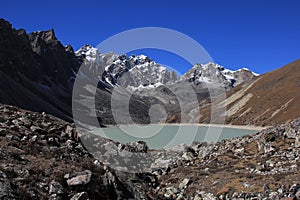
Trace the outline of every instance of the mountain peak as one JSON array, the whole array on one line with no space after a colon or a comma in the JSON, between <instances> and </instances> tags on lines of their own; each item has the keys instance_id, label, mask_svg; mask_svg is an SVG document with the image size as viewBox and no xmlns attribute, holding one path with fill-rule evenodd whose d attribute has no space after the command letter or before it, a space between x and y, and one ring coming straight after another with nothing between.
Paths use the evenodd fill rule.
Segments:
<instances>
[{"instance_id":1,"label":"mountain peak","mask_svg":"<svg viewBox=\"0 0 300 200\"><path fill-rule=\"evenodd\" d=\"M83 45L80 49L78 49L75 53L76 55L85 59L90 62L94 62L99 60L99 53L98 49L88 44Z\"/></svg>"},{"instance_id":2,"label":"mountain peak","mask_svg":"<svg viewBox=\"0 0 300 200\"><path fill-rule=\"evenodd\" d=\"M98 49L88 44L86 44L84 45L78 49L75 53L78 55L82 55L85 54L90 51L97 52L98 52Z\"/></svg>"},{"instance_id":3,"label":"mountain peak","mask_svg":"<svg viewBox=\"0 0 300 200\"><path fill-rule=\"evenodd\" d=\"M5 18L0 18L0 28L4 28L5 27L11 29L12 29L12 24L4 19Z\"/></svg>"},{"instance_id":4,"label":"mountain peak","mask_svg":"<svg viewBox=\"0 0 300 200\"><path fill-rule=\"evenodd\" d=\"M204 82L207 83L220 83L224 85L226 89L230 90L229 89L234 87L242 83L247 82L251 80L256 76L258 76L259 75L255 73L246 68L240 69L235 71L225 68L225 67L218 64L216 63L210 62L206 64L196 64L183 76L191 82L195 83L197 85Z\"/></svg>"},{"instance_id":5,"label":"mountain peak","mask_svg":"<svg viewBox=\"0 0 300 200\"><path fill-rule=\"evenodd\" d=\"M32 37L36 37L34 38L40 39L46 42L47 43L49 43L53 42L58 41L58 40L55 35L54 29L49 29L51 30L41 31L36 31L29 34Z\"/></svg>"}]
</instances>

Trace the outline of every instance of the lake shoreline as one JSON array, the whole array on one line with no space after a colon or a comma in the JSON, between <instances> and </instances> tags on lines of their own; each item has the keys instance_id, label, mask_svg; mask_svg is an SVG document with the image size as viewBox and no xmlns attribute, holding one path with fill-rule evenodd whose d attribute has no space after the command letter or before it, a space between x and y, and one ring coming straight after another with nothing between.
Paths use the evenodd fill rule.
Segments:
<instances>
[{"instance_id":1,"label":"lake shoreline","mask_svg":"<svg viewBox=\"0 0 300 200\"><path fill-rule=\"evenodd\" d=\"M194 123L158 123L156 124L149 124L145 125L141 124L129 124L111 125L107 125L106 129L107 128L111 128L123 126L129 127L132 126L142 126L140 127L146 126L150 126L148 125L155 126L176 126L193 126L208 127L225 128L241 129L245 130L249 130L260 131L269 127L261 127L249 125L240 125L222 124L206 124L200 123L202 124Z\"/></svg>"}]
</instances>

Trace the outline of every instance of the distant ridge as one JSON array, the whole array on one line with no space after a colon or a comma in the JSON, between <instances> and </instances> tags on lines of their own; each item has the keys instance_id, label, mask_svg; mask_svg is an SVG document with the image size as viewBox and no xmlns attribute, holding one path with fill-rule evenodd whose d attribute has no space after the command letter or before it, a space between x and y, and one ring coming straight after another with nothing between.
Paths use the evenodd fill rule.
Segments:
<instances>
[{"instance_id":1,"label":"distant ridge","mask_svg":"<svg viewBox=\"0 0 300 200\"><path fill-rule=\"evenodd\" d=\"M263 75L247 84L241 85L228 92L227 101L219 104L227 107L227 118L226 123L242 125L246 125L248 124L260 126L273 125L291 120L300 116L300 64L300 60L297 60L283 67ZM209 116L209 105L201 111L206 114L201 119L201 121L207 121L206 117Z\"/></svg>"}]
</instances>

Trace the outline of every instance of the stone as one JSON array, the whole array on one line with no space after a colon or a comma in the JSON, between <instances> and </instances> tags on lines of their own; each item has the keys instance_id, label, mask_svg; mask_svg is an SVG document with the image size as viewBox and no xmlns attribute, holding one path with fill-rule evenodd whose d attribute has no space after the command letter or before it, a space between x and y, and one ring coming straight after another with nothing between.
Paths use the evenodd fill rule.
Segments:
<instances>
[{"instance_id":1,"label":"stone","mask_svg":"<svg viewBox=\"0 0 300 200\"><path fill-rule=\"evenodd\" d=\"M209 172L209 168L205 168L204 171L207 175Z\"/></svg>"},{"instance_id":2,"label":"stone","mask_svg":"<svg viewBox=\"0 0 300 200\"><path fill-rule=\"evenodd\" d=\"M185 178L179 185L179 189L181 190L186 189L188 185L190 182L191 181L187 178Z\"/></svg>"},{"instance_id":3,"label":"stone","mask_svg":"<svg viewBox=\"0 0 300 200\"><path fill-rule=\"evenodd\" d=\"M20 140L23 141L27 141L29 139L27 138L29 137L25 136Z\"/></svg>"},{"instance_id":4,"label":"stone","mask_svg":"<svg viewBox=\"0 0 300 200\"><path fill-rule=\"evenodd\" d=\"M155 170L160 169L167 169L171 161L170 159L165 159L159 158L157 159L156 159L154 163L151 164L151 168Z\"/></svg>"},{"instance_id":5,"label":"stone","mask_svg":"<svg viewBox=\"0 0 300 200\"><path fill-rule=\"evenodd\" d=\"M30 189L26 191L27 195L31 196L30 197L30 199L37 199L38 197L38 192L37 191L33 189Z\"/></svg>"},{"instance_id":6,"label":"stone","mask_svg":"<svg viewBox=\"0 0 300 200\"><path fill-rule=\"evenodd\" d=\"M245 149L244 148L241 148L233 150L236 154L242 155L243 154Z\"/></svg>"},{"instance_id":7,"label":"stone","mask_svg":"<svg viewBox=\"0 0 300 200\"><path fill-rule=\"evenodd\" d=\"M176 200L184 200L185 198L184 199L184 195L185 194L181 193L177 196Z\"/></svg>"},{"instance_id":8,"label":"stone","mask_svg":"<svg viewBox=\"0 0 300 200\"><path fill-rule=\"evenodd\" d=\"M144 183L148 183L148 185L150 185L154 188L155 188L159 185L157 177L151 173L142 173L138 175L140 176L138 177L142 180L143 180Z\"/></svg>"},{"instance_id":9,"label":"stone","mask_svg":"<svg viewBox=\"0 0 300 200\"><path fill-rule=\"evenodd\" d=\"M56 134L61 133L61 129L60 128L52 127L54 128L51 128L47 131L51 134Z\"/></svg>"},{"instance_id":10,"label":"stone","mask_svg":"<svg viewBox=\"0 0 300 200\"><path fill-rule=\"evenodd\" d=\"M6 176L1 170L0 172L0 199L7 199L12 200L16 199L15 194L14 196L14 192L11 186L9 181Z\"/></svg>"},{"instance_id":11,"label":"stone","mask_svg":"<svg viewBox=\"0 0 300 200\"><path fill-rule=\"evenodd\" d=\"M247 182L246 182L242 184L244 188L249 188L254 187L252 185Z\"/></svg>"},{"instance_id":12,"label":"stone","mask_svg":"<svg viewBox=\"0 0 300 200\"><path fill-rule=\"evenodd\" d=\"M276 192L271 192L269 195L270 198L272 199L276 199L276 198L278 195L278 193Z\"/></svg>"},{"instance_id":13,"label":"stone","mask_svg":"<svg viewBox=\"0 0 300 200\"><path fill-rule=\"evenodd\" d=\"M267 153L271 153L275 151L275 150L271 144L272 143L266 143L264 147L264 152Z\"/></svg>"},{"instance_id":14,"label":"stone","mask_svg":"<svg viewBox=\"0 0 300 200\"><path fill-rule=\"evenodd\" d=\"M224 187L222 188L217 192L217 196L218 196L220 200L222 195L223 197L229 193L230 192L230 188L228 187Z\"/></svg>"},{"instance_id":15,"label":"stone","mask_svg":"<svg viewBox=\"0 0 300 200\"><path fill-rule=\"evenodd\" d=\"M51 146L57 147L61 145L60 144L58 140L58 138L52 137L51 136L48 140L48 144Z\"/></svg>"},{"instance_id":16,"label":"stone","mask_svg":"<svg viewBox=\"0 0 300 200\"><path fill-rule=\"evenodd\" d=\"M116 155L118 154L118 150L117 145L113 142L109 141L111 142L108 142L104 144L103 145L106 153L107 151L107 153L112 155Z\"/></svg>"},{"instance_id":17,"label":"stone","mask_svg":"<svg viewBox=\"0 0 300 200\"><path fill-rule=\"evenodd\" d=\"M184 152L182 156L183 159L187 161L189 161L193 160L193 157L190 152Z\"/></svg>"},{"instance_id":18,"label":"stone","mask_svg":"<svg viewBox=\"0 0 300 200\"><path fill-rule=\"evenodd\" d=\"M30 130L37 133L44 134L46 133L44 130L39 127L33 125L33 126L30 127Z\"/></svg>"},{"instance_id":19,"label":"stone","mask_svg":"<svg viewBox=\"0 0 300 200\"><path fill-rule=\"evenodd\" d=\"M49 185L49 194L63 194L63 187L60 183L53 180L52 180Z\"/></svg>"},{"instance_id":20,"label":"stone","mask_svg":"<svg viewBox=\"0 0 300 200\"><path fill-rule=\"evenodd\" d=\"M146 143L147 142L142 141L138 141L136 142L132 142L127 145L130 145L133 149L134 147L135 152L143 153L147 153L148 149L149 149Z\"/></svg>"},{"instance_id":21,"label":"stone","mask_svg":"<svg viewBox=\"0 0 300 200\"><path fill-rule=\"evenodd\" d=\"M20 123L22 122L16 119L11 121L13 122L12 123L17 126L19 127L23 125L23 123Z\"/></svg>"},{"instance_id":22,"label":"stone","mask_svg":"<svg viewBox=\"0 0 300 200\"><path fill-rule=\"evenodd\" d=\"M101 165L101 162L100 161L96 159L97 160L94 160L93 164L99 166Z\"/></svg>"},{"instance_id":23,"label":"stone","mask_svg":"<svg viewBox=\"0 0 300 200\"><path fill-rule=\"evenodd\" d=\"M42 127L44 128L48 128L53 124L50 122L43 121L41 124Z\"/></svg>"},{"instance_id":24,"label":"stone","mask_svg":"<svg viewBox=\"0 0 300 200\"><path fill-rule=\"evenodd\" d=\"M49 200L63 200L63 199L60 195L56 194L52 194L51 196L50 194Z\"/></svg>"},{"instance_id":25,"label":"stone","mask_svg":"<svg viewBox=\"0 0 300 200\"><path fill-rule=\"evenodd\" d=\"M300 147L300 135L297 135L295 141L295 147L298 148Z\"/></svg>"},{"instance_id":26,"label":"stone","mask_svg":"<svg viewBox=\"0 0 300 200\"><path fill-rule=\"evenodd\" d=\"M290 193L295 194L299 191L297 190L300 190L300 184L298 183L296 183L292 185L289 190Z\"/></svg>"},{"instance_id":27,"label":"stone","mask_svg":"<svg viewBox=\"0 0 300 200\"><path fill-rule=\"evenodd\" d=\"M197 157L198 156L198 152L192 147L187 147L186 149L185 147L185 152L189 152L193 157Z\"/></svg>"},{"instance_id":28,"label":"stone","mask_svg":"<svg viewBox=\"0 0 300 200\"><path fill-rule=\"evenodd\" d=\"M31 142L36 142L38 137L39 136L35 135L33 137L28 140Z\"/></svg>"},{"instance_id":29,"label":"stone","mask_svg":"<svg viewBox=\"0 0 300 200\"><path fill-rule=\"evenodd\" d=\"M196 194L193 200L202 200L201 196L198 194Z\"/></svg>"},{"instance_id":30,"label":"stone","mask_svg":"<svg viewBox=\"0 0 300 200\"><path fill-rule=\"evenodd\" d=\"M49 189L48 184L47 184L43 182L39 182L35 184L39 187L37 188L39 188L43 190L44 191L48 191Z\"/></svg>"},{"instance_id":31,"label":"stone","mask_svg":"<svg viewBox=\"0 0 300 200\"><path fill-rule=\"evenodd\" d=\"M68 138L73 138L74 136L74 132L73 127L72 127L68 125L65 130L64 132L70 137Z\"/></svg>"},{"instance_id":32,"label":"stone","mask_svg":"<svg viewBox=\"0 0 300 200\"><path fill-rule=\"evenodd\" d=\"M299 188L295 195L295 197L299 200L300 198L300 191Z\"/></svg>"},{"instance_id":33,"label":"stone","mask_svg":"<svg viewBox=\"0 0 300 200\"><path fill-rule=\"evenodd\" d=\"M178 194L178 189L172 186L171 186L167 188L166 187L166 191L164 195L166 198L173 198L177 195L175 194Z\"/></svg>"},{"instance_id":34,"label":"stone","mask_svg":"<svg viewBox=\"0 0 300 200\"><path fill-rule=\"evenodd\" d=\"M285 135L288 139L289 138L295 139L296 135L296 134L295 130L294 130L290 128L284 133L284 137Z\"/></svg>"},{"instance_id":35,"label":"stone","mask_svg":"<svg viewBox=\"0 0 300 200\"><path fill-rule=\"evenodd\" d=\"M270 193L270 188L268 184L264 184L263 189L265 194L266 192L266 194Z\"/></svg>"},{"instance_id":36,"label":"stone","mask_svg":"<svg viewBox=\"0 0 300 200\"><path fill-rule=\"evenodd\" d=\"M82 193L78 193L73 196L70 200L89 200L88 195L86 192L80 192Z\"/></svg>"},{"instance_id":37,"label":"stone","mask_svg":"<svg viewBox=\"0 0 300 200\"><path fill-rule=\"evenodd\" d=\"M67 183L70 186L85 185L90 182L92 174L93 173L89 170L85 170L85 171L75 173L73 176L69 176L72 178L68 178ZM64 176L67 177L67 175Z\"/></svg>"},{"instance_id":38,"label":"stone","mask_svg":"<svg viewBox=\"0 0 300 200\"><path fill-rule=\"evenodd\" d=\"M21 124L27 127L30 127L32 124L31 120L25 117L21 117L20 119L19 117L19 121L21 122Z\"/></svg>"},{"instance_id":39,"label":"stone","mask_svg":"<svg viewBox=\"0 0 300 200\"><path fill-rule=\"evenodd\" d=\"M211 193L205 193L205 192L201 194L203 200L216 200L217 198Z\"/></svg>"},{"instance_id":40,"label":"stone","mask_svg":"<svg viewBox=\"0 0 300 200\"><path fill-rule=\"evenodd\" d=\"M6 136L6 130L1 128L0 129L0 137L2 137Z\"/></svg>"}]
</instances>

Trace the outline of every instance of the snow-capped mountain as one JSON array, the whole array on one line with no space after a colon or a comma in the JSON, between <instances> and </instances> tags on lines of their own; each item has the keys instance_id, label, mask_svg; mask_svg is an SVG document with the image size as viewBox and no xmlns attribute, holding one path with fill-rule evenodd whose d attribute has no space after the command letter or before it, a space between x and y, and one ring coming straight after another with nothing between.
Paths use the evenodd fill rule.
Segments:
<instances>
[{"instance_id":1,"label":"snow-capped mountain","mask_svg":"<svg viewBox=\"0 0 300 200\"><path fill-rule=\"evenodd\" d=\"M152 88L169 82L173 82L179 79L179 77L174 71L170 71L165 67L157 63L144 55L136 55L138 56L133 55L127 58L125 55L119 57L119 59L114 61L111 65L106 67L106 71L105 78L109 78L113 79L120 85L124 87L137 88Z\"/></svg>"},{"instance_id":2,"label":"snow-capped mountain","mask_svg":"<svg viewBox=\"0 0 300 200\"><path fill-rule=\"evenodd\" d=\"M102 64L109 64L111 63L119 57L118 55L113 53L109 53L101 54L98 50L98 49L93 47L90 45L87 44L83 46L75 52L76 56L78 56L82 58L82 60L86 60L88 62Z\"/></svg>"},{"instance_id":3,"label":"snow-capped mountain","mask_svg":"<svg viewBox=\"0 0 300 200\"><path fill-rule=\"evenodd\" d=\"M153 88L168 82L173 82L178 81L179 77L174 71L170 71L165 67L157 63L144 55L133 55L129 57L125 55L120 56L113 53L108 53L104 54L100 53L97 49L89 45L85 45L75 52L77 56L79 56L86 65L89 65L91 71L95 74L99 75L100 80L111 85L111 86L118 85L135 90L138 89L149 88Z\"/></svg>"},{"instance_id":4,"label":"snow-capped mountain","mask_svg":"<svg viewBox=\"0 0 300 200\"><path fill-rule=\"evenodd\" d=\"M226 89L229 89L234 87L244 82L247 82L251 80L255 77L259 75L255 73L246 68L243 68L235 71L227 69L220 65L215 63L209 62L211 63L205 64L197 64L192 67L188 72L183 75L184 78L197 85L201 83L210 84L219 83L224 85Z\"/></svg>"},{"instance_id":5,"label":"snow-capped mountain","mask_svg":"<svg viewBox=\"0 0 300 200\"><path fill-rule=\"evenodd\" d=\"M91 73L98 75L98 79L112 86L119 85L133 90L150 88L154 88L167 83L174 83L180 80L187 80L197 85L201 83L209 84L220 83L224 85L226 89L232 88L244 82L247 82L259 75L246 68L240 69L235 71L227 69L220 65L211 62L207 64L196 64L186 73L181 77L174 72L169 70L164 66L152 60L148 57L144 55L132 55L128 57L125 55L119 55L112 53L101 54L98 49L89 45L85 45L76 51L76 55L80 57L85 64L89 65Z\"/></svg>"},{"instance_id":6,"label":"snow-capped mountain","mask_svg":"<svg viewBox=\"0 0 300 200\"><path fill-rule=\"evenodd\" d=\"M164 116L163 113L167 112L167 121L196 123L200 120L197 109L199 105L204 106L209 103L209 91L206 84L211 84L211 86L219 86L218 83L222 85L228 90L242 83L249 82L258 75L245 68L239 70L233 71L215 63L199 64L194 65L188 72L181 76L178 75L173 71L144 55L132 55L128 57L125 55L119 55L112 53L101 54L96 48L86 44L75 53L80 58L80 62L88 67L87 73L92 73L85 76L95 78L98 82L98 89L96 95L96 104L97 116L103 124L114 124L116 122L111 112L111 97L112 90L116 89L116 94L121 96L114 96L115 100L120 102L114 105L120 110L122 110L124 99L130 99L129 106L130 118L128 118L128 111L118 113L120 119L117 123L129 124L131 118L137 123L148 123L152 120L148 115L150 107L157 104L161 105L164 109L155 111L156 116ZM185 86L190 84L195 93L190 93ZM178 100L177 95L181 96L181 103L187 106L182 109ZM87 101L82 101L83 109L86 109ZM196 94L197 101L189 102L194 98L193 94ZM175 95L172 91L177 91ZM90 88L88 86L83 88Z\"/></svg>"},{"instance_id":7,"label":"snow-capped mountain","mask_svg":"<svg viewBox=\"0 0 300 200\"><path fill-rule=\"evenodd\" d=\"M85 65L85 67L89 70L85 70L85 73L89 73L84 75L88 76L86 77L92 78L92 77L98 80L102 80L102 75L105 71L105 67L111 64L114 60L118 59L119 56L113 53L109 53L103 54L100 53L97 48L95 48L90 45L85 45L75 52L75 54L78 58L81 65Z\"/></svg>"}]
</instances>

